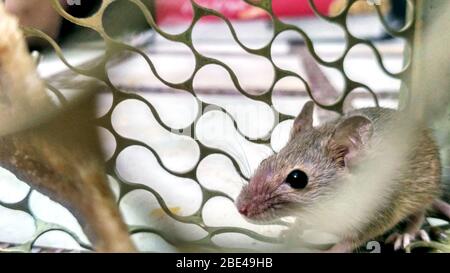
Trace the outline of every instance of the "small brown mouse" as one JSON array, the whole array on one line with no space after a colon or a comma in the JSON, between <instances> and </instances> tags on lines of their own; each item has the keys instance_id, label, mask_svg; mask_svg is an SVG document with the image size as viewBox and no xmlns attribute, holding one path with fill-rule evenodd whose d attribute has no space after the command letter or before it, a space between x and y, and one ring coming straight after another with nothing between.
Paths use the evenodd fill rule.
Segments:
<instances>
[{"instance_id":1,"label":"small brown mouse","mask_svg":"<svg viewBox=\"0 0 450 273\"><path fill-rule=\"evenodd\" d=\"M375 172L377 167L382 168L394 165L389 172L390 184L383 185L367 176L355 176L359 169L367 163L363 160L371 158L371 149L384 149L378 152L383 159L383 153L387 153L388 159L391 151L379 145L386 134L392 128L389 124L398 117L398 111L384 108L365 108L352 111L341 117L317 127L313 127L313 113L314 103L309 100L295 119L289 141L283 149L262 161L247 185L242 190L236 201L237 210L249 220L260 222L271 221L283 216L296 216L298 225L309 226L334 233L341 240L328 251L335 252L350 252L371 239L386 233L402 221L406 221L406 227L402 234L392 234L388 240L394 242L395 248L405 247L418 236L424 240L428 240L428 235L421 229L427 210L433 208L450 217L450 206L439 199L442 193L440 160L438 149L429 129L424 124L413 128L416 136L414 144L406 147L406 156L394 163L376 161L371 163ZM400 139L399 146L404 142ZM377 173L383 173L381 168Z\"/></svg>"}]
</instances>

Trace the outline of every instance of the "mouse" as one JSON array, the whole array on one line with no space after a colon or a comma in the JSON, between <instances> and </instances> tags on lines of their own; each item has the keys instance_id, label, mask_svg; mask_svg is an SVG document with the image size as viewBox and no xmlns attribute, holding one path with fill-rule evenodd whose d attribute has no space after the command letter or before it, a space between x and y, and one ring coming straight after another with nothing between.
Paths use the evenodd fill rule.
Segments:
<instances>
[{"instance_id":1,"label":"mouse","mask_svg":"<svg viewBox=\"0 0 450 273\"><path fill-rule=\"evenodd\" d=\"M404 228L388 237L387 242L393 244L396 250L407 247L412 241L421 239L429 242L429 235L421 228L428 210L436 210L450 218L450 206L441 199L443 192L439 151L431 132L424 124L414 128L415 142L406 148L407 153L398 166L390 164L388 159L394 149L378 146L399 115L397 110L379 107L372 107L353 110L339 117L318 126L313 126L314 101L307 101L294 121L289 139L283 148L262 161L251 176L248 183L244 185L235 202L238 211L248 222L269 223L287 216L294 216L296 220L292 226L308 227L334 234L339 240L324 252L352 252L370 240L387 233L400 223L405 223ZM371 172L383 173L380 168L394 166L389 171L389 183L378 182L370 184L372 175L357 176L359 170L369 163L372 151L379 148L377 161L372 160ZM378 160L386 154L387 160ZM295 232L302 229L291 229ZM398 143L402 145L402 138Z\"/></svg>"}]
</instances>

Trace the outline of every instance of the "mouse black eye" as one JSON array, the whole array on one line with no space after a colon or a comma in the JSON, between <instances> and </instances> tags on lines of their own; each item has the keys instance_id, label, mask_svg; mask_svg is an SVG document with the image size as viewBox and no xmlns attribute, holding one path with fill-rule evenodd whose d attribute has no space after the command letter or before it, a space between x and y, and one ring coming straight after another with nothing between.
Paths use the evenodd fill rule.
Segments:
<instances>
[{"instance_id":1,"label":"mouse black eye","mask_svg":"<svg viewBox=\"0 0 450 273\"><path fill-rule=\"evenodd\" d=\"M302 189L306 187L308 183L308 177L303 171L299 170L294 170L288 175L285 181L288 184L293 188L296 189Z\"/></svg>"}]
</instances>

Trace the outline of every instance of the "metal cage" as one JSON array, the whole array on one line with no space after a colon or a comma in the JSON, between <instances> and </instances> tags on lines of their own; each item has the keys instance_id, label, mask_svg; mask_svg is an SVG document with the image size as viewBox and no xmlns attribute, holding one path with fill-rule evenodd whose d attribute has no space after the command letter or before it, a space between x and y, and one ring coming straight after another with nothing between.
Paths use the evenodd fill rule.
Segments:
<instances>
[{"instance_id":1,"label":"metal cage","mask_svg":"<svg viewBox=\"0 0 450 273\"><path fill-rule=\"evenodd\" d=\"M98 125L114 145L107 159L107 170L119 203L127 202L130 211L134 205L146 207L142 200L150 196L157 202L152 205L161 209L148 212L150 220L138 221L135 216L126 217L130 231L141 250L172 251L186 251L199 249L215 251L247 251L264 246L276 249L279 240L275 235L287 224L282 221L275 223L275 227L256 229L249 227L210 224L205 218L205 208L210 201L219 199L233 202L234 198L229 192L224 192L217 183L204 183L199 175L206 167L204 162L218 160L217 169L234 170L234 180L246 181L250 174L250 168L240 153L248 151L237 144L262 147L262 154L250 160L255 164L264 157L264 151L271 152L276 151L276 145L271 140L279 125L287 126L293 118L293 113L275 106L278 96L285 96L286 101L296 98L305 101L311 98L320 108L316 114L323 120L344 113L351 100L361 98L372 101L377 107L382 99L404 103L416 95L418 82L421 74L417 69L426 66L423 55L426 50L416 50L424 41L420 40L424 25L428 24L430 13L436 12L435 6L445 6L445 1L407 1L408 9L407 20L401 28L395 28L389 25L378 1L364 1L369 8L375 10L379 21L389 35L403 39L405 47L402 67L394 72L388 68L376 42L367 38L356 35L349 29L348 15L355 4L362 1L348 0L339 12L332 16L326 15L318 11L315 0L307 0L315 15L330 26L338 27L342 31L345 47L336 58L323 57L317 50L316 42L302 27L277 17L269 0L243 0L243 2L269 17L267 27L272 30L272 37L262 46L253 47L241 41L242 33L237 33L234 23L218 11L201 5L194 1L188 2L192 9L192 22L183 31L173 34L160 27L156 21L152 10L140 0L122 1L139 11L151 30L150 38L161 37L169 43L175 43L189 51L194 61L193 69L182 82L173 82L161 72L152 57L152 46L145 43L137 46L120 36L114 36L109 33L104 17L117 1L103 0L94 13L85 18L77 18L66 12L57 0L50 0L55 10L69 22L96 34L104 47L102 56L86 65L72 65L65 55L65 49L41 31L25 28L25 36L43 39L54 53L66 66L67 70L46 78L47 86L61 98L68 94L59 89L67 88L64 81L69 78L79 77L99 81L104 86L97 96L108 96L108 105L98 118ZM236 65L204 53L192 42L196 24L207 17L214 17L223 23L237 45L247 54L265 61L274 73L267 90L252 89L251 85L242 84L240 77L235 71ZM139 90L139 86L132 90L125 83L113 80L112 75L120 78L120 71L112 74L114 64L126 61L130 54L142 59L149 70L162 85L150 91L176 97L178 93L189 98L189 107L195 107L194 115L189 122L177 124L166 117L160 105L145 97L145 90ZM205 90L195 79L202 69L211 65L220 68L228 76L237 90L234 94L267 110L260 118L273 120L272 125L258 133L252 132L232 105L204 97ZM90 250L89 242L80 234L80 230L46 220L32 208L33 189L29 189L20 201L8 203L0 200L0 205L6 209L19 211L31 215L36 228L26 240L6 247L11 251L31 251L38 247L40 238L53 231L60 231L73 238L79 246L78 250ZM379 93L362 81L354 80L346 69L345 60L354 47L364 45L371 50L375 61L386 76L401 83L401 92ZM164 139L154 148L152 142L145 141L146 134L130 136L113 124L114 116L123 103L131 100L139 104L139 111L147 111L164 133ZM163 194L149 184L132 181L127 176L135 169L131 167L129 171L120 171L117 165L118 160L126 165L127 159L121 159L121 155L128 149L130 154L149 153L138 161L150 160L159 166L164 175L177 180L170 194L166 187ZM208 139L199 135L201 131L213 133L215 127L204 126L201 122L215 114L219 115L236 131L230 135L240 140L235 143L234 151L217 144L210 144ZM308 69L302 74L279 65L273 49L278 37L287 32L292 33L291 49ZM179 213L180 207L176 203L165 200L165 196L185 196L184 187L178 187L179 183L189 183L200 192L195 203L198 207L187 214ZM297 92L276 93L278 83L285 79L295 79L304 85L304 90ZM342 90L338 91L329 84L321 68L334 70L342 80ZM218 241L213 239L225 234L239 234L237 241L250 239L250 243L238 246L226 244L227 236ZM169 146L179 144L180 149L189 150L191 154L187 157ZM145 223L163 218L166 224L150 226ZM170 157L182 157L180 165L171 161ZM218 89L213 95L226 94L230 91ZM131 201L133 194L140 195L139 201ZM132 124L133 114L125 118ZM198 230L190 235L188 229ZM226 218L229 214L223 214L218 218ZM144 244L158 244L152 248ZM180 107L172 111L185 111ZM177 225L186 226L179 229Z\"/></svg>"}]
</instances>

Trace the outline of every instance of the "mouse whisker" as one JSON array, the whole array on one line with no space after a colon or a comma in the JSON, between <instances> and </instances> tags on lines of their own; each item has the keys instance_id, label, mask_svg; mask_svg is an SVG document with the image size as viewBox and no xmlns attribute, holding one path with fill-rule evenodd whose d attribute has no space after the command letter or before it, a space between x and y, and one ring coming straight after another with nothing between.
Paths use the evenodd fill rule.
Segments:
<instances>
[{"instance_id":1,"label":"mouse whisker","mask_svg":"<svg viewBox=\"0 0 450 273\"><path fill-rule=\"evenodd\" d=\"M286 193L277 193L279 194L270 195L269 199L267 200L271 200L276 198L285 194ZM275 192L274 190L272 193Z\"/></svg>"},{"instance_id":2,"label":"mouse whisker","mask_svg":"<svg viewBox=\"0 0 450 273\"><path fill-rule=\"evenodd\" d=\"M289 203L288 201L284 200L280 200L276 202L272 202L273 200L276 200L276 198L269 198L264 202L271 202L270 204L269 207L274 206L272 205L277 205L282 204Z\"/></svg>"},{"instance_id":3,"label":"mouse whisker","mask_svg":"<svg viewBox=\"0 0 450 273\"><path fill-rule=\"evenodd\" d=\"M242 144L238 138L236 137L235 139L237 143L241 153L243 157L238 157L242 160L243 160L245 171L244 177L245 175L246 177L251 175L251 169L249 161L246 153L244 148L243 148Z\"/></svg>"},{"instance_id":4,"label":"mouse whisker","mask_svg":"<svg viewBox=\"0 0 450 273\"><path fill-rule=\"evenodd\" d=\"M282 201L284 202L277 202L272 204L271 203L269 208L276 209L278 209L282 207L282 205L284 205L288 203L289 202Z\"/></svg>"}]
</instances>

